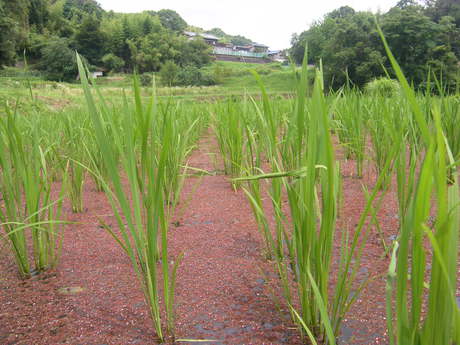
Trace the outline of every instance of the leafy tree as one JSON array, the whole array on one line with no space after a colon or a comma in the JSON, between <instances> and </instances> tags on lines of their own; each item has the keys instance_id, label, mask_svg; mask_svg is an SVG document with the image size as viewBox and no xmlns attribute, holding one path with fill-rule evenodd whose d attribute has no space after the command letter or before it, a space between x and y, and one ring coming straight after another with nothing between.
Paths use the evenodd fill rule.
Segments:
<instances>
[{"instance_id":1,"label":"leafy tree","mask_svg":"<svg viewBox=\"0 0 460 345\"><path fill-rule=\"evenodd\" d=\"M451 16L454 20L457 28L460 28L460 2L457 0L438 0L434 1L427 1L427 15L429 16L434 20L438 22L440 21L442 17L447 16Z\"/></svg>"},{"instance_id":2,"label":"leafy tree","mask_svg":"<svg viewBox=\"0 0 460 345\"><path fill-rule=\"evenodd\" d=\"M72 23L63 16L64 10L65 0L57 0L49 5L49 14L48 18L47 27L49 32L56 35L60 37L72 37L76 29Z\"/></svg>"},{"instance_id":3,"label":"leafy tree","mask_svg":"<svg viewBox=\"0 0 460 345\"><path fill-rule=\"evenodd\" d=\"M91 15L87 15L83 20L76 33L74 38L76 47L78 51L88 59L91 64L95 64L99 63L104 51L104 38L103 34L100 29L100 23L95 16Z\"/></svg>"},{"instance_id":4,"label":"leafy tree","mask_svg":"<svg viewBox=\"0 0 460 345\"><path fill-rule=\"evenodd\" d=\"M62 38L54 38L49 40L47 44L43 48L41 53L42 57L37 67L44 72L49 80L60 81L74 81L78 73L76 62L76 55L74 50L70 49L68 39Z\"/></svg>"},{"instance_id":5,"label":"leafy tree","mask_svg":"<svg viewBox=\"0 0 460 345\"><path fill-rule=\"evenodd\" d=\"M173 31L180 32L184 31L187 27L187 23L185 21L176 11L168 9L163 9L155 13L159 16L161 23L164 27Z\"/></svg>"},{"instance_id":6,"label":"leafy tree","mask_svg":"<svg viewBox=\"0 0 460 345\"><path fill-rule=\"evenodd\" d=\"M223 37L228 35L221 29L219 28L214 28L205 32L212 35L215 35L217 37Z\"/></svg>"},{"instance_id":7,"label":"leafy tree","mask_svg":"<svg viewBox=\"0 0 460 345\"><path fill-rule=\"evenodd\" d=\"M130 66L131 64L131 50L129 46L128 41L131 37L131 31L126 17L124 17L123 20L122 24L122 28L119 34L118 40L119 44L117 47L117 55L121 57L125 62L126 66Z\"/></svg>"},{"instance_id":8,"label":"leafy tree","mask_svg":"<svg viewBox=\"0 0 460 345\"><path fill-rule=\"evenodd\" d=\"M214 28L205 32L206 33L211 34L216 36L217 37L221 38L221 42L222 41L231 43L235 45L247 45L252 44L252 40L249 39L243 36L239 35L234 36L226 34L222 29L218 28Z\"/></svg>"},{"instance_id":9,"label":"leafy tree","mask_svg":"<svg viewBox=\"0 0 460 345\"><path fill-rule=\"evenodd\" d=\"M381 41L375 30L374 16L370 13L364 12L356 12L349 7L342 7L327 14L324 19L315 23L307 30L298 35L293 36L290 54L295 61L300 63L304 55L305 47L308 41L308 51L309 63L319 64L320 58L323 62L326 81L334 88L340 87L349 81L360 87L365 85L370 80L382 76L384 72L382 66L392 73L391 67L388 63ZM458 60L460 53L460 32L454 17L444 16L435 21L427 15L432 8L439 5L439 0L425 7L414 0L400 0L397 5L384 14L379 16L380 25L393 53L403 69L407 77L417 86L423 87L429 70L442 77L444 85L452 87L456 81L457 75L459 71Z\"/></svg>"},{"instance_id":10,"label":"leafy tree","mask_svg":"<svg viewBox=\"0 0 460 345\"><path fill-rule=\"evenodd\" d=\"M382 65L386 59L379 49L380 42L376 32L373 14L366 12L356 12L349 7L342 7L326 15L324 21L315 23L310 29L297 36L293 37L293 46L291 50L291 56L299 63L303 60L305 45L308 41L308 54L310 63L319 63L320 58L323 62L325 75L325 79L330 87L337 88L350 81L359 86L363 86L372 78L383 74Z\"/></svg>"},{"instance_id":11,"label":"leafy tree","mask_svg":"<svg viewBox=\"0 0 460 345\"><path fill-rule=\"evenodd\" d=\"M44 29L49 18L49 5L47 0L30 0L28 14L29 25L34 26L37 32L42 33Z\"/></svg>"},{"instance_id":12,"label":"leafy tree","mask_svg":"<svg viewBox=\"0 0 460 345\"><path fill-rule=\"evenodd\" d=\"M160 72L160 77L163 84L169 86L175 85L177 78L179 70L179 67L172 61L168 61L162 65Z\"/></svg>"},{"instance_id":13,"label":"leafy tree","mask_svg":"<svg viewBox=\"0 0 460 345\"><path fill-rule=\"evenodd\" d=\"M102 61L103 65L111 71L117 72L121 71L125 64L125 62L121 58L117 56L112 53L108 53L110 54L107 54L102 57Z\"/></svg>"},{"instance_id":14,"label":"leafy tree","mask_svg":"<svg viewBox=\"0 0 460 345\"><path fill-rule=\"evenodd\" d=\"M147 35L149 34L153 31L153 27L154 25L151 16L146 16L143 22L142 27L142 31L143 35Z\"/></svg>"},{"instance_id":15,"label":"leafy tree","mask_svg":"<svg viewBox=\"0 0 460 345\"><path fill-rule=\"evenodd\" d=\"M23 0L0 0L0 68L4 65L9 65L14 64L16 57L16 51L25 46L27 34L26 30L27 26L27 17L28 13L27 3Z\"/></svg>"},{"instance_id":16,"label":"leafy tree","mask_svg":"<svg viewBox=\"0 0 460 345\"><path fill-rule=\"evenodd\" d=\"M63 13L64 17L70 20L73 19L77 20L79 22L87 15L95 15L99 19L101 19L104 11L101 7L96 1L92 0L65 0L63 9Z\"/></svg>"},{"instance_id":17,"label":"leafy tree","mask_svg":"<svg viewBox=\"0 0 460 345\"><path fill-rule=\"evenodd\" d=\"M199 67L203 66L207 64L211 61L210 53L211 47L202 39L198 38L193 40L187 41L182 41L182 45L180 50L180 54L176 60L181 66L188 65L193 65Z\"/></svg>"},{"instance_id":18,"label":"leafy tree","mask_svg":"<svg viewBox=\"0 0 460 345\"><path fill-rule=\"evenodd\" d=\"M159 71L162 64L168 60L175 60L179 53L179 39L168 31L164 32L152 33L137 40L130 41L130 49L134 65L140 73L155 71Z\"/></svg>"},{"instance_id":19,"label":"leafy tree","mask_svg":"<svg viewBox=\"0 0 460 345\"><path fill-rule=\"evenodd\" d=\"M326 17L332 19L346 19L351 17L355 15L356 13L354 9L348 6L343 6L329 13Z\"/></svg>"},{"instance_id":20,"label":"leafy tree","mask_svg":"<svg viewBox=\"0 0 460 345\"><path fill-rule=\"evenodd\" d=\"M237 36L231 36L230 38L230 42L235 45L242 45L240 46L248 45L252 44L252 40L249 39L245 37L240 35L235 35Z\"/></svg>"},{"instance_id":21,"label":"leafy tree","mask_svg":"<svg viewBox=\"0 0 460 345\"><path fill-rule=\"evenodd\" d=\"M438 25L425 15L421 6L409 6L402 9L397 7L394 8L384 15L381 22L382 29L395 57L403 69L407 77L409 77L415 85L420 84L427 77L427 64L430 58L430 53L437 45L437 41L439 33L439 29Z\"/></svg>"}]
</instances>

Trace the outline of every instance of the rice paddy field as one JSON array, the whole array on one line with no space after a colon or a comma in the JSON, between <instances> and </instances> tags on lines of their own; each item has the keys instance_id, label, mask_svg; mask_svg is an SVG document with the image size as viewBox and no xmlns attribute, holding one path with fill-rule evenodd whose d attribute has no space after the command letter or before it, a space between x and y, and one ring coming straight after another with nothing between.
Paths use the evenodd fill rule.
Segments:
<instances>
[{"instance_id":1,"label":"rice paddy field","mask_svg":"<svg viewBox=\"0 0 460 345\"><path fill-rule=\"evenodd\" d=\"M325 92L321 69L308 71L306 63L292 75L289 91L270 90L270 81L253 72L252 79L258 89L229 96L227 90L216 96L212 88L185 90L179 98L166 88L141 87L135 75L129 88L99 86L87 80L85 66L78 58L81 85L43 88L30 84L4 88L0 118L0 344L352 344L447 345L460 344L458 246L460 211L458 164L460 157L460 94L444 94L442 83L433 78L436 95L415 93L388 50L399 83L390 93L378 88L362 91L346 87L337 92Z\"/></svg>"}]
</instances>

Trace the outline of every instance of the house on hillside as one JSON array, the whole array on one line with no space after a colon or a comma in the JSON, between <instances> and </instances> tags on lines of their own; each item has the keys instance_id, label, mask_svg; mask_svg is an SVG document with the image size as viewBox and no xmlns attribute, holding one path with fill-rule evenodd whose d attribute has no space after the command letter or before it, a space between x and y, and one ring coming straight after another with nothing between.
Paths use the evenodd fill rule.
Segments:
<instances>
[{"instance_id":1,"label":"house on hillside","mask_svg":"<svg viewBox=\"0 0 460 345\"><path fill-rule=\"evenodd\" d=\"M205 41L207 43L214 46L216 45L219 39L219 38L213 35L209 34L200 34L200 35Z\"/></svg>"},{"instance_id":2,"label":"house on hillside","mask_svg":"<svg viewBox=\"0 0 460 345\"><path fill-rule=\"evenodd\" d=\"M253 46L251 45L247 45L243 46L237 45L238 46L233 46L233 50L238 51L245 51L249 52L253 51Z\"/></svg>"},{"instance_id":3,"label":"house on hillside","mask_svg":"<svg viewBox=\"0 0 460 345\"><path fill-rule=\"evenodd\" d=\"M215 36L210 34L198 33L188 31L184 31L183 34L190 40L197 38L195 37L200 37L204 39L204 41L210 45L215 46L217 43L219 39L219 38Z\"/></svg>"},{"instance_id":4,"label":"house on hillside","mask_svg":"<svg viewBox=\"0 0 460 345\"><path fill-rule=\"evenodd\" d=\"M263 44L255 43L248 45L234 45L230 43L219 42L219 38L211 34L197 33L188 31L184 31L183 34L190 40L200 37L204 39L207 44L213 47L212 54L217 60L245 62L266 63L271 61L268 54L269 50L269 47Z\"/></svg>"},{"instance_id":5,"label":"house on hillside","mask_svg":"<svg viewBox=\"0 0 460 345\"><path fill-rule=\"evenodd\" d=\"M267 53L269 49L269 47L263 44L257 43L253 43L251 52L252 51L256 53Z\"/></svg>"}]
</instances>

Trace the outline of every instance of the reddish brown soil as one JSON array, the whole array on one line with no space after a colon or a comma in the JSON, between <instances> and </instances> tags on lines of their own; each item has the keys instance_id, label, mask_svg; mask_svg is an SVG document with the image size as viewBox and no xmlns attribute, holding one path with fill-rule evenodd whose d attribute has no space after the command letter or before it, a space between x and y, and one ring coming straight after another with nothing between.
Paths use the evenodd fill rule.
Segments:
<instances>
[{"instance_id":1,"label":"reddish brown soil","mask_svg":"<svg viewBox=\"0 0 460 345\"><path fill-rule=\"evenodd\" d=\"M177 286L177 338L216 340L205 344L302 344L297 331L291 323L285 305L278 303L280 292L272 264L261 256L262 240L258 232L248 203L242 191L234 192L226 176L216 175L190 178L185 183L182 200L183 211L179 218L179 227L171 225L169 237L171 259L183 252L184 258L178 271ZM69 219L80 223L67 226L62 259L58 269L25 281L18 279L15 268L7 254L0 257L0 345L50 345L157 344L143 296L128 259L107 233L98 226L98 218L115 225L113 214L102 193L96 192L93 183L89 180L85 187L84 203L86 210L81 214L72 214L69 204L64 208ZM389 261L383 255L383 250L378 236L373 229L365 249L359 278L374 277L345 320L340 344L386 344L385 333L384 275ZM375 178L370 168L362 180L349 177L354 170L352 161L342 164L344 189L344 197L338 224L336 251L339 247L341 230L354 228L364 206L361 183L371 186ZM190 159L191 166L212 171L218 170L208 152L217 152L213 138L205 137ZM396 205L393 191L386 198L379 216L387 240L397 232ZM65 294L59 289L79 287L84 290L74 294Z\"/></svg>"}]
</instances>

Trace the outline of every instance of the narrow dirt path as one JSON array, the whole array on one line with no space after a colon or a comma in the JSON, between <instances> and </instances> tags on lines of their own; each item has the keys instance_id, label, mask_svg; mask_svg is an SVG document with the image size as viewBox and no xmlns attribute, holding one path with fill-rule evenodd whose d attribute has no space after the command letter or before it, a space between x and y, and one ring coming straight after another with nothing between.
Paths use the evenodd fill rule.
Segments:
<instances>
[{"instance_id":1,"label":"narrow dirt path","mask_svg":"<svg viewBox=\"0 0 460 345\"><path fill-rule=\"evenodd\" d=\"M189 178L184 187L182 200L190 200L181 218L179 226L170 230L170 248L176 255L182 251L185 255L178 272L177 295L177 333L180 338L216 340L208 344L300 344L297 331L293 329L287 314L278 310L269 285L263 277L273 277L273 268L261 255L262 242L253 219L250 207L242 191L234 192L227 177L221 174L196 178ZM208 134L199 142L199 147L190 158L189 166L216 172L215 155L218 151L214 137Z\"/></svg>"}]
</instances>

